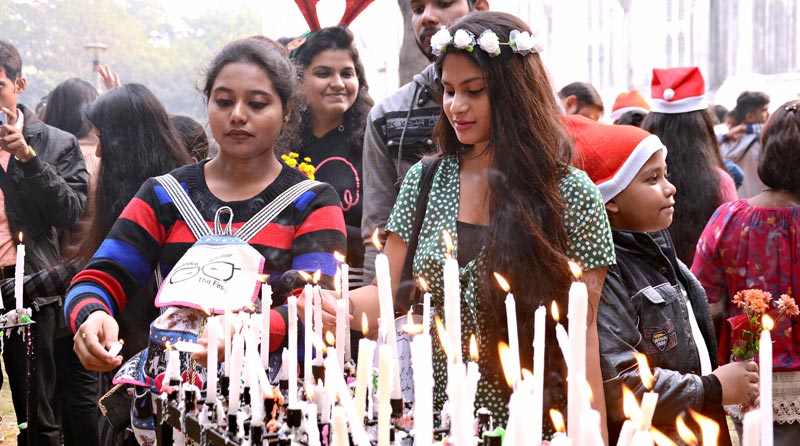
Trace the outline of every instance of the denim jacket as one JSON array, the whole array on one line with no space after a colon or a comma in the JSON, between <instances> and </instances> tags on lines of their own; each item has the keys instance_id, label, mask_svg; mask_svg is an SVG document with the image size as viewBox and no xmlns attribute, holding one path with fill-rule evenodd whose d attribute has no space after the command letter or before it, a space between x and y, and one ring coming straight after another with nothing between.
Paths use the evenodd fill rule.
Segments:
<instances>
[{"instance_id":1,"label":"denim jacket","mask_svg":"<svg viewBox=\"0 0 800 446\"><path fill-rule=\"evenodd\" d=\"M623 384L633 391L639 400L645 391L633 353L639 352L647 355L648 363L656 379L653 390L659 394L652 424L667 435L673 433L676 417L687 409L691 408L724 423L721 401L721 386L715 376L701 377L699 357L688 318L695 317L711 357L712 369L717 367L716 356L717 345L705 292L687 267L676 258L671 240L667 232L642 233L613 230L613 234L618 264L609 268L598 310L598 331L610 436L616 437L624 420L622 393ZM686 302L688 297L696 314L689 314Z\"/></svg>"}]
</instances>

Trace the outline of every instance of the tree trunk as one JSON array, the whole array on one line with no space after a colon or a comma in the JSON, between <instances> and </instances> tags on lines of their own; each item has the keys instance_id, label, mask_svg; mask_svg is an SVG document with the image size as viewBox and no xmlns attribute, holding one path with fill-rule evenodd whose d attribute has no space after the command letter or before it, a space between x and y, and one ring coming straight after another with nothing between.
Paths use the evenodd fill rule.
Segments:
<instances>
[{"instance_id":1,"label":"tree trunk","mask_svg":"<svg viewBox=\"0 0 800 446\"><path fill-rule=\"evenodd\" d=\"M404 26L403 42L400 50L399 63L399 84L403 85L412 80L413 76L423 70L429 63L428 59L424 56L417 46L414 32L411 23L411 13L408 0L398 0L398 5L402 14Z\"/></svg>"}]
</instances>

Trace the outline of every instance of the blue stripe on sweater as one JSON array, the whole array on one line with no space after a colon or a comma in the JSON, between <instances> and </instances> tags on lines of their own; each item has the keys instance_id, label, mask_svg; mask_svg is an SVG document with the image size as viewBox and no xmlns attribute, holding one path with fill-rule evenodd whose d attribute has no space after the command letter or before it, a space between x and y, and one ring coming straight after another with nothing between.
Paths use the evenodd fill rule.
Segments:
<instances>
[{"instance_id":1,"label":"blue stripe on sweater","mask_svg":"<svg viewBox=\"0 0 800 446\"><path fill-rule=\"evenodd\" d=\"M294 202L295 207L300 211L303 211L318 195L314 192L309 190L296 199Z\"/></svg>"},{"instance_id":2,"label":"blue stripe on sweater","mask_svg":"<svg viewBox=\"0 0 800 446\"><path fill-rule=\"evenodd\" d=\"M154 191L158 199L160 205L162 205L173 202L172 198L169 195L164 187L159 184L154 184ZM184 183L180 183L181 186L188 195L188 186Z\"/></svg>"},{"instance_id":3,"label":"blue stripe on sweater","mask_svg":"<svg viewBox=\"0 0 800 446\"><path fill-rule=\"evenodd\" d=\"M150 267L149 259L134 246L126 242L114 239L107 239L102 243L94 258L105 258L122 265L124 265L132 272L140 287L145 285L149 281L152 271Z\"/></svg>"},{"instance_id":4,"label":"blue stripe on sweater","mask_svg":"<svg viewBox=\"0 0 800 446\"><path fill-rule=\"evenodd\" d=\"M119 307L113 301L112 297L108 295L102 287L92 284L80 284L70 289L66 299L65 306L64 304L65 309L69 309L70 305L75 298L83 294L91 294L100 297L112 312Z\"/></svg>"},{"instance_id":5,"label":"blue stripe on sweater","mask_svg":"<svg viewBox=\"0 0 800 446\"><path fill-rule=\"evenodd\" d=\"M294 257L292 263L292 269L310 272L321 270L322 274L333 277L336 273L337 262L333 254L320 252L316 253L301 254Z\"/></svg>"}]
</instances>

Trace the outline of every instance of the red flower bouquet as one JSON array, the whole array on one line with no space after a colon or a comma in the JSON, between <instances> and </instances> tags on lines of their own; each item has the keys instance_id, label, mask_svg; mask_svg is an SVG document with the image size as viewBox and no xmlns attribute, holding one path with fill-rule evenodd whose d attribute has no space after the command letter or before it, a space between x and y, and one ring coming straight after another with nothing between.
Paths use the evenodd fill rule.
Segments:
<instances>
[{"instance_id":1,"label":"red flower bouquet","mask_svg":"<svg viewBox=\"0 0 800 446\"><path fill-rule=\"evenodd\" d=\"M742 361L751 359L758 354L759 346L759 334L762 329L762 317L769 309L772 298L771 293L756 289L741 290L734 296L733 303L743 310L744 314L738 315L727 319L727 323L730 330L730 338L732 342L732 355L730 359ZM776 324L782 316L794 317L800 314L800 310L792 297L783 293L774 305L778 310L778 315L775 319Z\"/></svg>"}]
</instances>

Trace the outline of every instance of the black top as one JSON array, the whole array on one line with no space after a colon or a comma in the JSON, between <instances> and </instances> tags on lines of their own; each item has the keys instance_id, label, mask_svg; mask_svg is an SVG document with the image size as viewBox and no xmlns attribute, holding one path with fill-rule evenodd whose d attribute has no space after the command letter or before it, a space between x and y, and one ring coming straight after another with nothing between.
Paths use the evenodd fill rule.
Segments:
<instances>
[{"instance_id":1,"label":"black top","mask_svg":"<svg viewBox=\"0 0 800 446\"><path fill-rule=\"evenodd\" d=\"M343 125L332 130L319 139L309 132L304 138L302 147L295 150L300 155L300 159L307 157L311 158L311 162L316 168L315 176L316 180L328 183L335 189L338 194L346 225L348 247L347 262L353 268L363 268L364 247L361 237L361 226L363 194L362 189L362 152L352 147L348 140L350 133Z\"/></svg>"},{"instance_id":2,"label":"black top","mask_svg":"<svg viewBox=\"0 0 800 446\"><path fill-rule=\"evenodd\" d=\"M477 258L484 245L488 231L488 226L477 225L465 222L457 221L458 245L457 259L460 267L464 267L472 261Z\"/></svg>"}]
</instances>

